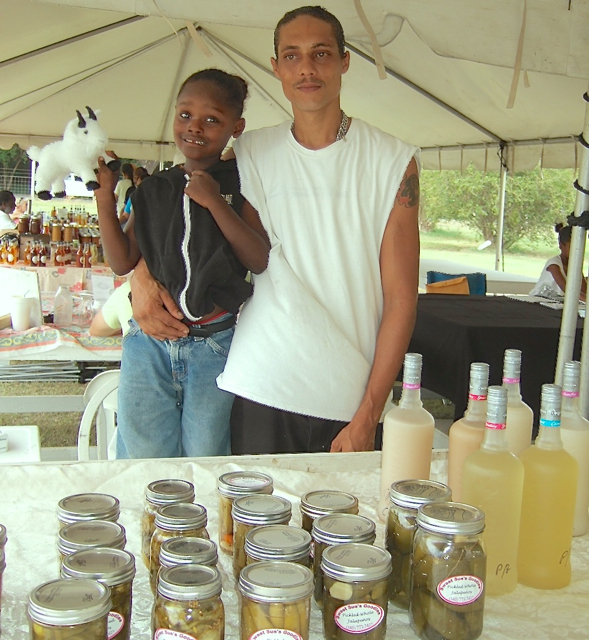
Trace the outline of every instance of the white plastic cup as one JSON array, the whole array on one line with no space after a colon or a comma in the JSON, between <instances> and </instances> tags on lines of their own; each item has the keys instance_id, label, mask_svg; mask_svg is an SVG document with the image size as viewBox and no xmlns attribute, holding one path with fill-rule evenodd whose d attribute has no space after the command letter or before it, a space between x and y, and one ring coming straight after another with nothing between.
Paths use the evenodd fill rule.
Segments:
<instances>
[{"instance_id":1,"label":"white plastic cup","mask_svg":"<svg viewBox=\"0 0 589 640\"><path fill-rule=\"evenodd\" d=\"M21 296L13 296L11 310L11 321L13 330L18 331L23 331L30 328L30 316L31 308L29 299Z\"/></svg>"}]
</instances>

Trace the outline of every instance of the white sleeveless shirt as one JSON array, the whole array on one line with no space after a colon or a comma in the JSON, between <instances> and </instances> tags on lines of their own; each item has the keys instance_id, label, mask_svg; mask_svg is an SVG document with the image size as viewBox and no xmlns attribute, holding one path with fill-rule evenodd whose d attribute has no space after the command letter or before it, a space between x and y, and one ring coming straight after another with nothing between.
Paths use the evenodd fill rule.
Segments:
<instances>
[{"instance_id":1,"label":"white sleeveless shirt","mask_svg":"<svg viewBox=\"0 0 589 640\"><path fill-rule=\"evenodd\" d=\"M383 301L379 261L382 238L402 177L417 149L354 118L345 139L320 150L309 150L295 142L288 123L244 134L234 143L243 194L258 212L272 244L267 270L254 277L254 293L241 311L225 370L218 379L218 387L261 404L296 413L333 420L350 421L363 396L374 357L376 339L382 315Z\"/></svg>"}]
</instances>

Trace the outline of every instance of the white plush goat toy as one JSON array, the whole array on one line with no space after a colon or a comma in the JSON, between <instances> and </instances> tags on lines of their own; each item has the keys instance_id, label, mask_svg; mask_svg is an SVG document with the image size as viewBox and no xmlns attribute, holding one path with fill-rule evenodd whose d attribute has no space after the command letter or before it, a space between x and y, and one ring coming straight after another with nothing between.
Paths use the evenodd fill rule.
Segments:
<instances>
[{"instance_id":1,"label":"white plush goat toy","mask_svg":"<svg viewBox=\"0 0 589 640\"><path fill-rule=\"evenodd\" d=\"M49 200L53 197L65 197L65 178L72 173L81 178L89 191L97 190L100 186L96 179L95 170L98 166L98 157L102 156L107 159L105 148L108 141L108 136L98 122L99 110L95 112L87 105L88 118L86 119L76 110L77 118L70 121L66 126L62 140L50 143L41 149L35 146L31 147L27 152L28 156L34 161L38 162L38 167L36 171L35 186L38 197L43 200ZM106 164L114 171L118 171L121 162L117 160L112 160Z\"/></svg>"}]
</instances>

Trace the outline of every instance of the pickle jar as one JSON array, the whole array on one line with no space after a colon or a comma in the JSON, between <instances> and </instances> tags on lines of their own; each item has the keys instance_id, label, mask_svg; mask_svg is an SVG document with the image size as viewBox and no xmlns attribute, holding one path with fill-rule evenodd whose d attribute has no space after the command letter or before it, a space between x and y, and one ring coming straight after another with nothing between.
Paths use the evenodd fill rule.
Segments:
<instances>
[{"instance_id":1,"label":"pickle jar","mask_svg":"<svg viewBox=\"0 0 589 640\"><path fill-rule=\"evenodd\" d=\"M30 640L51 640L61 638L82 638L86 640L105 640L108 636L108 614L111 609L111 598L109 588L97 581L89 579L74 579L69 578L50 581L35 588L29 595L28 610Z\"/></svg>"},{"instance_id":2,"label":"pickle jar","mask_svg":"<svg viewBox=\"0 0 589 640\"><path fill-rule=\"evenodd\" d=\"M0 604L1 606L2 592L3 580L3 576L6 566L5 556L5 552L4 549L0 549Z\"/></svg>"},{"instance_id":3,"label":"pickle jar","mask_svg":"<svg viewBox=\"0 0 589 640\"><path fill-rule=\"evenodd\" d=\"M124 549L126 542L126 533L124 527L116 522L96 520L89 522L78 522L62 527L58 535L58 549L60 556L60 563L67 556L75 552L97 547L103 547L117 549Z\"/></svg>"},{"instance_id":4,"label":"pickle jar","mask_svg":"<svg viewBox=\"0 0 589 640\"><path fill-rule=\"evenodd\" d=\"M111 598L111 604L108 616L108 640L129 640L131 632L132 586L135 573L135 557L127 551L117 549L97 548L78 551L66 557L62 565L61 578L85 578L95 580L110 588Z\"/></svg>"},{"instance_id":5,"label":"pickle jar","mask_svg":"<svg viewBox=\"0 0 589 640\"><path fill-rule=\"evenodd\" d=\"M409 609L409 604L411 569L411 557L414 534L417 528L416 520L418 508L423 504L451 500L451 491L449 487L441 483L427 480L416 479L397 481L391 485L390 494L390 506L386 528L385 545L392 557L392 572L389 584L389 600L395 605L403 609Z\"/></svg>"},{"instance_id":6,"label":"pickle jar","mask_svg":"<svg viewBox=\"0 0 589 640\"><path fill-rule=\"evenodd\" d=\"M306 493L302 496L300 508L302 519L302 528L310 533L312 532L312 526L313 522L316 518L334 513L358 514L358 499L351 494L339 491L321 490Z\"/></svg>"},{"instance_id":7,"label":"pickle jar","mask_svg":"<svg viewBox=\"0 0 589 640\"><path fill-rule=\"evenodd\" d=\"M238 585L240 605L240 640L257 640L261 638L289 638L293 640L309 640L309 620L311 596L313 589L313 576L310 569L299 564L289 562L269 561L249 565L241 571Z\"/></svg>"},{"instance_id":8,"label":"pickle jar","mask_svg":"<svg viewBox=\"0 0 589 640\"><path fill-rule=\"evenodd\" d=\"M221 597L221 576L216 568L194 564L162 568L152 615L152 637L157 639L174 638L182 639L223 640L225 620L224 609Z\"/></svg>"},{"instance_id":9,"label":"pickle jar","mask_svg":"<svg viewBox=\"0 0 589 640\"><path fill-rule=\"evenodd\" d=\"M177 503L160 508L155 515L155 529L151 540L150 555L150 582L153 594L155 595L158 574L160 566L160 548L164 541L173 537L186 536L209 539L209 535L206 528L207 522L207 511L203 506L192 503Z\"/></svg>"},{"instance_id":10,"label":"pickle jar","mask_svg":"<svg viewBox=\"0 0 589 640\"><path fill-rule=\"evenodd\" d=\"M247 565L262 561L282 561L295 562L309 567L310 561L311 536L306 530L285 525L269 525L252 528L246 535L244 547Z\"/></svg>"},{"instance_id":11,"label":"pickle jar","mask_svg":"<svg viewBox=\"0 0 589 640\"><path fill-rule=\"evenodd\" d=\"M76 522L86 522L96 520L105 520L117 522L120 512L120 507L119 500L115 497L106 494L92 493L86 493L69 496L59 501L57 513L60 524L60 528L66 525Z\"/></svg>"},{"instance_id":12,"label":"pickle jar","mask_svg":"<svg viewBox=\"0 0 589 640\"><path fill-rule=\"evenodd\" d=\"M141 523L142 558L145 565L149 570L150 566L150 550L151 540L155 526L155 514L158 508L172 504L181 503L193 503L195 496L194 488L193 484L187 481L176 479L163 479L150 483L147 487L145 493L145 503Z\"/></svg>"},{"instance_id":13,"label":"pickle jar","mask_svg":"<svg viewBox=\"0 0 589 640\"><path fill-rule=\"evenodd\" d=\"M233 501L237 498L251 494L273 494L273 481L271 477L265 474L257 472L237 471L223 474L218 478L217 487L219 495L219 549L230 556L233 552L233 522L231 513Z\"/></svg>"},{"instance_id":14,"label":"pickle jar","mask_svg":"<svg viewBox=\"0 0 589 640\"><path fill-rule=\"evenodd\" d=\"M410 603L409 611L411 625L416 635L424 640L432 638L451 638L455 640L474 640L480 636L483 628L484 586L486 575L486 556L480 536L484 528L484 512L467 504L448 502L444 503L431 503L420 507L417 516L418 527L414 538Z\"/></svg>"},{"instance_id":15,"label":"pickle jar","mask_svg":"<svg viewBox=\"0 0 589 640\"><path fill-rule=\"evenodd\" d=\"M213 541L201 538L185 536L166 539L161 545L159 558L160 562L160 573L165 568L179 565L192 564L196 564L210 566L216 566L218 561L217 546Z\"/></svg>"},{"instance_id":16,"label":"pickle jar","mask_svg":"<svg viewBox=\"0 0 589 640\"><path fill-rule=\"evenodd\" d=\"M233 545L233 570L236 580L241 570L246 566L245 545L245 539L248 532L255 527L272 524L289 524L292 512L292 504L284 498L278 496L254 494L235 499L232 508L232 512L234 536Z\"/></svg>"},{"instance_id":17,"label":"pickle jar","mask_svg":"<svg viewBox=\"0 0 589 640\"><path fill-rule=\"evenodd\" d=\"M0 525L0 549L4 550L7 540L7 531L5 526L1 524Z\"/></svg>"},{"instance_id":18,"label":"pickle jar","mask_svg":"<svg viewBox=\"0 0 589 640\"><path fill-rule=\"evenodd\" d=\"M391 571L391 558L388 551L367 544L355 543L347 543L327 548L322 554L321 569L323 573L323 609L324 631L326 640L351 640L359 636L373 640L385 640L388 598L388 581Z\"/></svg>"},{"instance_id":19,"label":"pickle jar","mask_svg":"<svg viewBox=\"0 0 589 640\"><path fill-rule=\"evenodd\" d=\"M314 599L319 606L323 607L323 575L321 569L322 554L327 547L348 543L358 543L373 544L376 536L376 527L374 522L362 516L350 514L333 514L317 518L313 523L312 535L313 541L313 564L315 588L314 593Z\"/></svg>"}]
</instances>

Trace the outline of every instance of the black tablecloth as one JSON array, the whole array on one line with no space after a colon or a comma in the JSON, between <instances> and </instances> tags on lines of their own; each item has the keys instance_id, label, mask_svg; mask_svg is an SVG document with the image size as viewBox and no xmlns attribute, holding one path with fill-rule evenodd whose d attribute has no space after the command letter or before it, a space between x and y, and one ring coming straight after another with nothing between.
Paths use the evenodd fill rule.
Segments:
<instances>
[{"instance_id":1,"label":"black tablecloth","mask_svg":"<svg viewBox=\"0 0 589 640\"><path fill-rule=\"evenodd\" d=\"M539 415L541 384L553 382L555 369L562 312L537 304L501 297L488 297L425 294L419 296L417 319L409 350L423 354L422 386L451 400L456 406L455 417L462 416L467 404L470 363L485 362L490 365L490 384L501 384L504 349L514 348L522 350L521 388L523 399L533 409L537 425ZM579 358L582 323L579 319L575 349L575 358Z\"/></svg>"}]
</instances>

